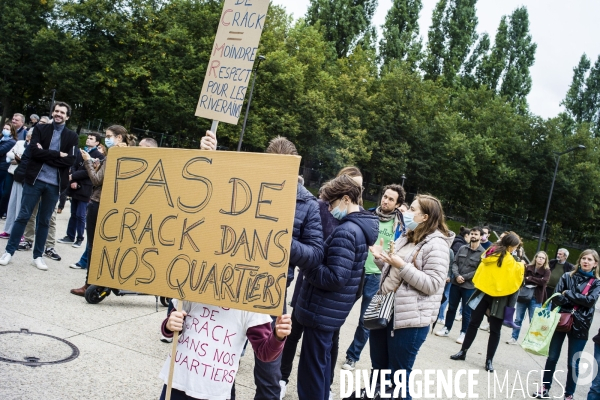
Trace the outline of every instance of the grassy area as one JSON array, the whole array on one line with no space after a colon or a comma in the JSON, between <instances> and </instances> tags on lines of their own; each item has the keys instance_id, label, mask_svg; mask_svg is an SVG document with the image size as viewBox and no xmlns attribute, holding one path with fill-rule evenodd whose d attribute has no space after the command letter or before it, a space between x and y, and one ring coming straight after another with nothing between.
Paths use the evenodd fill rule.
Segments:
<instances>
[{"instance_id":1,"label":"grassy area","mask_svg":"<svg viewBox=\"0 0 600 400\"><path fill-rule=\"evenodd\" d=\"M533 257L537 248L537 240L531 240L523 239L523 246L527 255L529 258ZM569 252L568 262L575 264L581 252L581 250L569 247L565 247ZM553 243L549 243L546 251L551 259L555 258L556 253L559 247L563 247L565 246L559 246ZM446 220L449 229L458 234L460 227L463 223L451 220ZM493 234L493 241L498 238ZM544 244L542 244L542 251L544 247ZM496 232L498 235L502 232Z\"/></svg>"}]
</instances>

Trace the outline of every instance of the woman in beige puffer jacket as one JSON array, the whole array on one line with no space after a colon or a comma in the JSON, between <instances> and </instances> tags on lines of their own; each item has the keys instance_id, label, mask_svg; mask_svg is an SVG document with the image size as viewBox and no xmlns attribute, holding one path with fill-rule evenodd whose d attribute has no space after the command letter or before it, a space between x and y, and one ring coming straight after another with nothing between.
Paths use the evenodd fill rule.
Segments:
<instances>
[{"instance_id":1,"label":"woman in beige puffer jacket","mask_svg":"<svg viewBox=\"0 0 600 400\"><path fill-rule=\"evenodd\" d=\"M440 201L435 197L424 195L418 195L404 215L405 225L409 231L401 236L395 243L391 256L378 245L371 248L376 264L382 269L380 291L383 295L395 291L393 316L386 329L370 331L370 352L373 370L390 369L393 375L397 370L405 370L407 382L418 352L426 338L431 324L436 320L445 284L449 266L449 249L455 234L448 230ZM412 399L408 391L406 399Z\"/></svg>"}]
</instances>

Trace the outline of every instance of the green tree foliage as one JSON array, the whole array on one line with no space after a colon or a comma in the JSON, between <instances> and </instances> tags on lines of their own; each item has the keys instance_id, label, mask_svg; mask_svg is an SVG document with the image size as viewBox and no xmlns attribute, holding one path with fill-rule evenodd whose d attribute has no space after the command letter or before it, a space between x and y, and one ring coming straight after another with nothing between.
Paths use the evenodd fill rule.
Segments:
<instances>
[{"instance_id":1,"label":"green tree foliage","mask_svg":"<svg viewBox=\"0 0 600 400\"><path fill-rule=\"evenodd\" d=\"M357 42L361 39L371 26L371 20L376 9L377 4L377 0L310 0L310 4L306 16L307 22L311 25L319 24L322 30L325 40L332 43L335 47L338 57L343 57L347 56Z\"/></svg>"},{"instance_id":2,"label":"green tree foliage","mask_svg":"<svg viewBox=\"0 0 600 400\"><path fill-rule=\"evenodd\" d=\"M389 64L393 60L398 60L405 61L414 68L418 65L421 57L421 50L422 44L419 35L419 14L422 8L422 0L394 0L390 9L387 14L380 43L380 55L381 59L385 64Z\"/></svg>"},{"instance_id":3,"label":"green tree foliage","mask_svg":"<svg viewBox=\"0 0 600 400\"><path fill-rule=\"evenodd\" d=\"M562 103L565 107L569 115L578 123L589 123L595 132L600 132L600 55L592 67L587 55L583 54L577 67L574 68L574 72L573 79L565 98Z\"/></svg>"},{"instance_id":4,"label":"green tree foliage","mask_svg":"<svg viewBox=\"0 0 600 400\"><path fill-rule=\"evenodd\" d=\"M503 96L521 112L525 112L527 108L526 98L531 89L532 82L530 74L530 68L535 60L535 53L537 45L533 42L529 30L528 12L525 7L520 7L513 12L510 17L502 16L495 38L494 45L489 53L489 39L486 34L483 35L465 67L463 80L467 86L480 85L485 85L490 89Z\"/></svg>"},{"instance_id":5,"label":"green tree foliage","mask_svg":"<svg viewBox=\"0 0 600 400\"><path fill-rule=\"evenodd\" d=\"M3 106L2 120L15 112L22 112L26 103L47 95L43 90L44 72L43 52L46 50L39 41L39 35L47 26L46 20L51 18L54 8L54 0L14 0L0 2L0 74L0 101Z\"/></svg>"},{"instance_id":6,"label":"green tree foliage","mask_svg":"<svg viewBox=\"0 0 600 400\"><path fill-rule=\"evenodd\" d=\"M303 176L313 188L345 165L356 165L363 171L368 194L376 195L380 184L400 183L405 174L408 193L428 192L442 199L448 213L466 216L471 221L483 221L494 212L534 222L542 220L554 168L553 154L583 143L588 150L566 154L561 159L549 219L552 237L567 240L571 230L586 232L600 244L598 205L600 201L600 161L598 127L600 80L600 59L592 66L585 54L574 72L573 82L564 101L566 112L547 120L525 113L522 101L530 89L529 68L535 47L528 32L526 13L516 10L511 16L502 18L493 46L485 33L475 40L474 1L441 0L436 7L422 71L415 69L418 30L415 25L420 1L395 1L387 17L381 55L375 52L373 27L368 23L346 40L347 47L340 54L339 42L327 36L323 20L293 22L282 7L270 6L258 53L267 56L260 66L242 149L246 151L262 151L273 136L281 135L293 140L302 156ZM83 128L91 118L134 128L175 134L170 146L195 148L211 121L193 117L222 9L221 0L88 0L75 2L46 3L44 19L22 19L5 8L3 29L16 29L11 20L28 24L29 36L19 36L25 45L8 35L0 44L5 63L1 63L0 98L4 112L24 111L27 106L46 113L51 89L57 88L57 98L73 104L72 124ZM220 124L218 134L220 146L235 149L242 125ZM7 54L31 51L35 51L20 68ZM19 0L20 13L31 15L35 3ZM312 6L335 4L315 1Z\"/></svg>"},{"instance_id":7,"label":"green tree foliage","mask_svg":"<svg viewBox=\"0 0 600 400\"><path fill-rule=\"evenodd\" d=\"M425 72L425 78L434 79L442 75L447 85L455 84L457 76L469 54L472 46L478 38L476 31L478 21L475 8L476 0L440 0L435 8L429 33L427 52L427 57L422 67Z\"/></svg>"}]
</instances>

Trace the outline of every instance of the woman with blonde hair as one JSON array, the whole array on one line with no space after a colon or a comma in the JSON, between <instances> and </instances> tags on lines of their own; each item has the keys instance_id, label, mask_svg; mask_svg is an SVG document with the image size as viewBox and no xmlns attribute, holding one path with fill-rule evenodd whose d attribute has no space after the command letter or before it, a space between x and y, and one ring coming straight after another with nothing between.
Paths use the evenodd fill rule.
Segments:
<instances>
[{"instance_id":1,"label":"woman with blonde hair","mask_svg":"<svg viewBox=\"0 0 600 400\"><path fill-rule=\"evenodd\" d=\"M524 284L523 288L533 289L531 298L518 301L516 307L515 323L518 327L513 329L512 336L507 342L507 344L516 345L523 321L525 316L525 312L528 312L529 320L531 322L535 309L541 306L546 299L546 286L549 280L551 272L549 266L549 261L547 253L543 251L539 251L535 256L532 263L526 267Z\"/></svg>"},{"instance_id":2,"label":"woman with blonde hair","mask_svg":"<svg viewBox=\"0 0 600 400\"><path fill-rule=\"evenodd\" d=\"M371 361L374 375L381 370L391 370L392 376L398 371L405 370L407 383L418 352L426 339L431 325L437 317L449 267L449 249L455 235L446 226L442 205L437 198L427 195L417 195L409 210L404 213L404 220L407 231L396 240L391 255L382 246L383 240L377 245L371 246L376 265L381 269L380 294L394 293L394 307L391 319L386 328L371 331L369 337ZM406 399L412 399L411 394L407 393ZM372 377L379 383L380 378Z\"/></svg>"},{"instance_id":3,"label":"woman with blonde hair","mask_svg":"<svg viewBox=\"0 0 600 400\"><path fill-rule=\"evenodd\" d=\"M568 338L568 351L566 381L564 388L564 400L572 400L576 388L579 371L579 357L588 340L588 335L595 311L595 305L600 295L600 275L598 265L600 261L598 253L592 249L587 249L582 252L573 271L563 274L555 289L555 294L552 300L553 304L561 307L560 312L572 314L572 326L569 330L557 328L553 335L549 348L549 354L545 364L541 389L532 395L536 398L547 398L552 383L553 377L565 338Z\"/></svg>"}]
</instances>

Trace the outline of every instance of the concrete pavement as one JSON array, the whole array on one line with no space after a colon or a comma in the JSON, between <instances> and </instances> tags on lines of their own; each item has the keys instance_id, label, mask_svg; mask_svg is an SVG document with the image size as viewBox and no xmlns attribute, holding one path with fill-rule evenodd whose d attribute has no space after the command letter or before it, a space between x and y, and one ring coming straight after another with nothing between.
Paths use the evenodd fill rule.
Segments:
<instances>
[{"instance_id":1,"label":"concrete pavement","mask_svg":"<svg viewBox=\"0 0 600 400\"><path fill-rule=\"evenodd\" d=\"M0 399L157 399L163 383L158 379L159 371L171 347L159 341L159 326L166 314L166 308L160 305L157 310L154 296L132 296L118 297L111 295L98 305L90 305L82 298L71 295L68 290L83 285L86 270L73 270L67 266L77 261L85 249L57 243L55 247L63 260L58 262L47 259L48 271L39 271L31 264L32 252L17 252L8 266L0 266L0 357L15 359L35 356L41 361L51 361L68 357L73 352L67 345L44 336L1 333L26 329L32 332L56 336L74 344L81 353L74 360L59 364L32 367L0 361ZM510 330L503 327L502 340L494 363L500 382L508 374L509 390L505 387L501 394L496 387L496 397L488 381L488 375L483 369L488 334L481 330L465 362L455 362L448 358L461 347L455 341L460 329L460 323L456 322L448 339L429 335L416 360L415 369L431 369L456 372L460 369L478 370L476 377L478 383L473 389L478 398L527 398L523 395L534 391L540 372L530 374L528 389L526 379L529 371L542 371L545 359L525 352L518 346L510 346L504 343L510 336ZM339 399L340 369L358 321L359 308L356 304L341 331L337 373L333 387L334 398ZM236 382L238 400L253 399L254 389L252 372L253 360L250 349L242 359ZM69 216L69 204L57 220L57 238L64 236ZM596 316L585 351L593 356L592 338L600 326L600 318ZM286 399L297 399L295 380L298 369L294 368ZM357 364L357 369L370 369L368 344ZM585 399L590 384L578 386L575 399ZM566 370L566 342L557 369ZM560 385L554 384L550 395L562 398ZM526 392L518 391L508 394L514 388L519 389L519 377ZM565 372L559 375L564 386ZM4 240L0 244L1 253L6 244ZM466 384L461 384L461 389L466 391ZM527 331L524 326L521 336Z\"/></svg>"}]
</instances>

